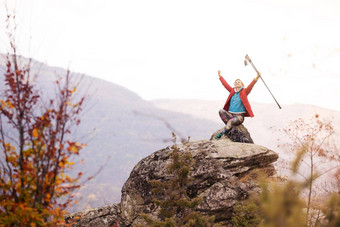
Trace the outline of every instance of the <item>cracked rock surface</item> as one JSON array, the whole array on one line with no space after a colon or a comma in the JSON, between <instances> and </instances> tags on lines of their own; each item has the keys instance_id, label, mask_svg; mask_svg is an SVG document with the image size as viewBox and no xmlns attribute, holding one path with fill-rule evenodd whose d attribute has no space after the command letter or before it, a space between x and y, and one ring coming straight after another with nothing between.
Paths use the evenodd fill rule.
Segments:
<instances>
[{"instance_id":1,"label":"cracked rock surface","mask_svg":"<svg viewBox=\"0 0 340 227\"><path fill-rule=\"evenodd\" d=\"M203 200L196 210L204 214L215 215L215 222L225 226L230 226L230 222L234 205L238 201L248 198L251 193L259 193L259 189L254 177L254 171L258 169L264 170L268 177L276 173L272 163L278 159L277 153L264 147L249 142L250 138L246 139L248 143L234 142L227 135L218 140L213 139L214 134L210 140L195 141L177 145L181 152L190 152L194 161L190 174L192 181L188 189L188 195L191 197L201 197ZM136 226L142 224L139 213L146 213L156 217L158 211L152 202L151 186L149 180L166 180L172 177L167 173L166 166L170 164L169 153L172 147L168 147L155 152L142 160L134 167L122 190L121 203L69 215L64 219L75 224L72 226L114 226ZM246 133L242 132L243 140ZM238 127L238 132L244 130Z\"/></svg>"},{"instance_id":2,"label":"cracked rock surface","mask_svg":"<svg viewBox=\"0 0 340 227\"><path fill-rule=\"evenodd\" d=\"M278 159L278 155L274 152L262 146L246 143L236 143L226 139L219 140L189 142L185 144L178 145L181 151L191 153L195 162L190 174L193 179L192 185L189 188L191 195L203 197L203 201L198 208L200 212L211 215L215 215L217 221L225 221L230 220L232 207L238 201L247 198L251 192L259 190L251 175L254 169L265 169L268 176L273 175L275 171L272 163ZM152 204L151 185L147 182L150 180L165 180L170 177L166 171L166 167L170 162L169 157L170 147L169 147L156 152L140 161L135 167L131 173L129 178L124 185L122 190L121 213L126 225L132 225L139 222L138 214L142 212L147 213L157 212Z\"/></svg>"}]
</instances>

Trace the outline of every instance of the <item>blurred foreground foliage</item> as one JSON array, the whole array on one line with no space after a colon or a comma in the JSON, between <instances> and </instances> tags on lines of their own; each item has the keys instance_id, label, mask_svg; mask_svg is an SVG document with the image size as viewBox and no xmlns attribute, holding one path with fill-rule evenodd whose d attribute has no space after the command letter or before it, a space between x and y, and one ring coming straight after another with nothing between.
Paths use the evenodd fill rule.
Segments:
<instances>
[{"instance_id":1,"label":"blurred foreground foliage","mask_svg":"<svg viewBox=\"0 0 340 227\"><path fill-rule=\"evenodd\" d=\"M302 119L295 120L285 131L293 142L290 147L290 151L295 154L295 158L291 163L291 176L284 180L279 182L266 179L259 174L259 178L261 193L257 195L253 195L249 200L241 202L234 207L234 211L232 222L234 226L245 226L282 227L288 226L293 227L308 226L333 227L340 226L340 174L339 167L340 159L338 145L333 137L334 132L330 122L324 120L320 120L318 114L308 122ZM319 187L316 183L322 180L324 175L328 175L322 194Z\"/></svg>"}]
</instances>

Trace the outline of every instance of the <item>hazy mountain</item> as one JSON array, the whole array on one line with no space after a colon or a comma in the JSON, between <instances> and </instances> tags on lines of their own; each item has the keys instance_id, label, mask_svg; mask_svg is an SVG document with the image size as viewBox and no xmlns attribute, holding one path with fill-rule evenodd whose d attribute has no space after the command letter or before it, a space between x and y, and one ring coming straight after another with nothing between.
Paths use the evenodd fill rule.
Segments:
<instances>
[{"instance_id":1,"label":"hazy mountain","mask_svg":"<svg viewBox=\"0 0 340 227\"><path fill-rule=\"evenodd\" d=\"M134 166L140 159L149 155L157 150L172 144L171 139L171 131L175 132L178 137L187 139L189 135L193 140L209 139L210 135L219 127L219 123L203 119L199 119L187 114L160 109L150 102L142 99L133 92L115 84L88 76L83 76L81 88L78 90L79 94L90 94L85 110L82 115L80 127L73 131L74 136L88 145L80 155L80 159L84 159L84 164L78 166L75 170L82 170L87 176L95 174L102 167L103 167L97 176L78 192L79 204L69 211L83 210L87 208L111 204L120 200L121 188ZM31 62L32 75L36 75L33 81L40 87L43 96L47 98L52 97L55 90L53 84L56 75L65 76L66 70L59 68L51 67L36 61ZM0 73L5 70L3 59L0 55ZM82 75L74 74L75 81Z\"/></svg>"}]
</instances>

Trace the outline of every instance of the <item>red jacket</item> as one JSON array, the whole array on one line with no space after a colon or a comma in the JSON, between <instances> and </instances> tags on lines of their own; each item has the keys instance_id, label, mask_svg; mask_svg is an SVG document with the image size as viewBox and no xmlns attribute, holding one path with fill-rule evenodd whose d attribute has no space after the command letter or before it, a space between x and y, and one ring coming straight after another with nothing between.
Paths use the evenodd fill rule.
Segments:
<instances>
[{"instance_id":1,"label":"red jacket","mask_svg":"<svg viewBox=\"0 0 340 227\"><path fill-rule=\"evenodd\" d=\"M254 117L250 104L247 98L247 96L251 91L256 82L255 78L248 86L249 87L243 88L240 92L240 98L246 110L246 113L243 115L246 117ZM220 80L223 85L230 93L224 106L223 109L227 111L229 110L230 102L231 97L235 94L235 92L233 88L228 84L222 76L221 75Z\"/></svg>"}]
</instances>

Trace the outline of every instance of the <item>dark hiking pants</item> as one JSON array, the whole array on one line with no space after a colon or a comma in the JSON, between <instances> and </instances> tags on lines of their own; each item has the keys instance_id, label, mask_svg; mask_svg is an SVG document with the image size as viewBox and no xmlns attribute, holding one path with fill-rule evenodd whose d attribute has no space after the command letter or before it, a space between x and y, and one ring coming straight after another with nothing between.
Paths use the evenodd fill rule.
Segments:
<instances>
[{"instance_id":1,"label":"dark hiking pants","mask_svg":"<svg viewBox=\"0 0 340 227\"><path fill-rule=\"evenodd\" d=\"M244 118L243 114L237 114L231 113L223 109L222 108L219 112L220 117L225 124L226 125L224 129L225 132L224 133L228 132L233 126L242 124L244 122Z\"/></svg>"}]
</instances>

